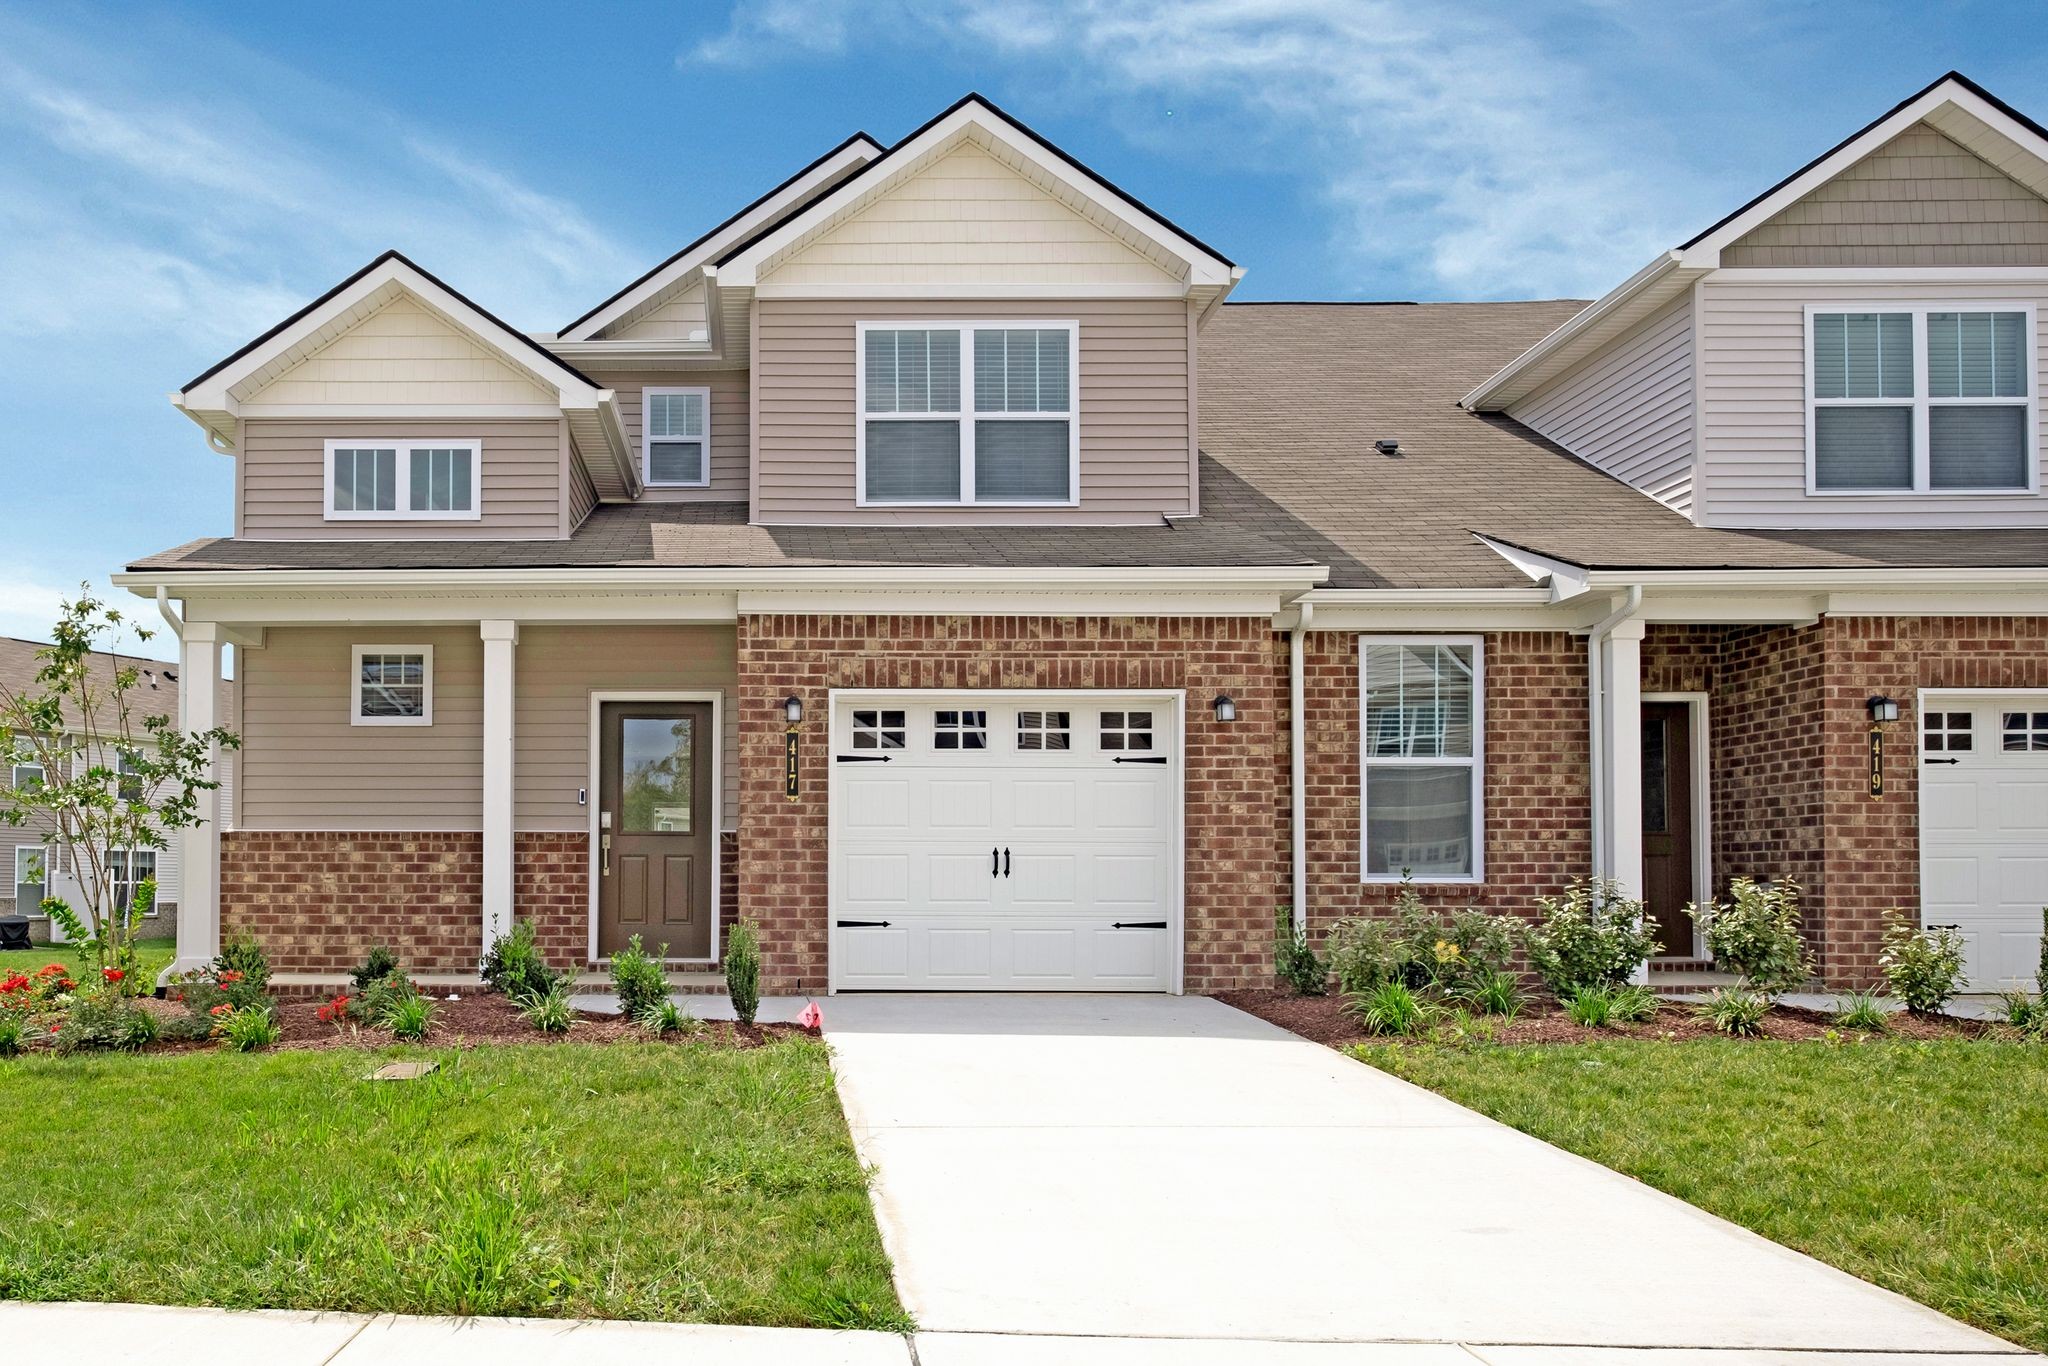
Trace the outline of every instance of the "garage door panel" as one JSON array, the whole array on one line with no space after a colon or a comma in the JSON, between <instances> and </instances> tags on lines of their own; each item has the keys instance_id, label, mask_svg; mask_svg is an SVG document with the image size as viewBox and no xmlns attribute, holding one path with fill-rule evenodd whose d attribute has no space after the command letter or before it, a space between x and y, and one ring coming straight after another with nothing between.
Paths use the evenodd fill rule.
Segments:
<instances>
[{"instance_id":1,"label":"garage door panel","mask_svg":"<svg viewBox=\"0 0 2048 1366\"><path fill-rule=\"evenodd\" d=\"M847 854L842 861L842 893L847 905L867 909L900 907L907 904L910 894L910 876L911 858L907 852L865 852Z\"/></svg>"},{"instance_id":2,"label":"garage door panel","mask_svg":"<svg viewBox=\"0 0 2048 1366\"><path fill-rule=\"evenodd\" d=\"M1038 979L1071 982L1077 977L1077 933L1072 927L1024 928L1012 929L1009 936L1013 955L1012 972L1020 980Z\"/></svg>"},{"instance_id":3,"label":"garage door panel","mask_svg":"<svg viewBox=\"0 0 2048 1366\"><path fill-rule=\"evenodd\" d=\"M940 852L924 852L912 856L926 871L926 902L933 910L958 911L987 908L992 904L995 888L990 872L991 859L987 849L977 848L970 851Z\"/></svg>"},{"instance_id":4,"label":"garage door panel","mask_svg":"<svg viewBox=\"0 0 2048 1366\"><path fill-rule=\"evenodd\" d=\"M835 948L842 979L848 982L868 981L899 981L909 974L910 931L902 927L837 930Z\"/></svg>"},{"instance_id":5,"label":"garage door panel","mask_svg":"<svg viewBox=\"0 0 2048 1366\"><path fill-rule=\"evenodd\" d=\"M938 927L928 930L925 936L927 958L926 971L935 985L986 983L993 975L994 932L989 927Z\"/></svg>"},{"instance_id":6,"label":"garage door panel","mask_svg":"<svg viewBox=\"0 0 2048 1366\"><path fill-rule=\"evenodd\" d=\"M2005 748L2007 714L2031 715L2040 705L2038 699L1944 695L1928 704L1924 718L1921 811L1922 924L1956 926L1964 941L1968 986L1979 991L1999 990L2033 978L2037 968L2043 904L2048 906L2048 753L2025 747ZM1977 736L1975 744L1957 745L1957 736Z\"/></svg>"},{"instance_id":7,"label":"garage door panel","mask_svg":"<svg viewBox=\"0 0 2048 1366\"><path fill-rule=\"evenodd\" d=\"M1103 981L1132 983L1155 979L1170 969L1166 959L1172 936L1165 930L1095 929L1089 936L1094 976Z\"/></svg>"},{"instance_id":8,"label":"garage door panel","mask_svg":"<svg viewBox=\"0 0 2048 1366\"><path fill-rule=\"evenodd\" d=\"M1035 852L1013 850L1011 869L1003 889L1013 910L1024 913L1038 908L1070 913L1079 897L1079 858L1075 853Z\"/></svg>"},{"instance_id":9,"label":"garage door panel","mask_svg":"<svg viewBox=\"0 0 2048 1366\"><path fill-rule=\"evenodd\" d=\"M1994 811L1997 828L2002 831L2021 832L2038 835L2048 831L2048 779L2036 780L2004 780L1997 784Z\"/></svg>"},{"instance_id":10,"label":"garage door panel","mask_svg":"<svg viewBox=\"0 0 2048 1366\"><path fill-rule=\"evenodd\" d=\"M1167 785L1160 779L1117 778L1101 781L1096 785L1093 826L1098 830L1125 838L1137 835L1162 835L1170 815L1170 805L1161 798L1161 788Z\"/></svg>"},{"instance_id":11,"label":"garage door panel","mask_svg":"<svg viewBox=\"0 0 2048 1366\"><path fill-rule=\"evenodd\" d=\"M1966 777L1951 777L1944 780L1927 780L1923 782L1921 797L1922 826L1925 830L1972 832L1978 828L1979 820L1978 788L1975 781Z\"/></svg>"},{"instance_id":12,"label":"garage door panel","mask_svg":"<svg viewBox=\"0 0 2048 1366\"><path fill-rule=\"evenodd\" d=\"M1935 905L1976 907L1979 897L1979 866L1976 858L1970 854L1954 853L1943 856L1925 858L1923 865L1922 892L1923 902L1931 907Z\"/></svg>"},{"instance_id":13,"label":"garage door panel","mask_svg":"<svg viewBox=\"0 0 2048 1366\"><path fill-rule=\"evenodd\" d=\"M1016 779L1012 785L1012 825L1019 832L1047 833L1068 833L1077 831L1081 826L1079 789L1083 780L1077 777Z\"/></svg>"},{"instance_id":14,"label":"garage door panel","mask_svg":"<svg viewBox=\"0 0 2048 1366\"><path fill-rule=\"evenodd\" d=\"M844 829L850 831L907 834L911 826L912 782L906 777L882 777L864 774L857 780L843 785L844 807L840 818Z\"/></svg>"},{"instance_id":15,"label":"garage door panel","mask_svg":"<svg viewBox=\"0 0 2048 1366\"><path fill-rule=\"evenodd\" d=\"M985 833L990 830L995 819L993 782L986 778L946 778L931 778L926 785L929 806L927 822L933 830L950 831L972 830Z\"/></svg>"},{"instance_id":16,"label":"garage door panel","mask_svg":"<svg viewBox=\"0 0 2048 1366\"><path fill-rule=\"evenodd\" d=\"M1135 912L1164 912L1166 881L1162 860L1155 851L1124 853L1099 853L1091 860L1096 903L1125 915Z\"/></svg>"},{"instance_id":17,"label":"garage door panel","mask_svg":"<svg viewBox=\"0 0 2048 1366\"><path fill-rule=\"evenodd\" d=\"M2038 916L2041 907L2048 904L2048 857L2007 854L1996 859L1996 893L1999 909L2016 915L2023 906Z\"/></svg>"}]
</instances>

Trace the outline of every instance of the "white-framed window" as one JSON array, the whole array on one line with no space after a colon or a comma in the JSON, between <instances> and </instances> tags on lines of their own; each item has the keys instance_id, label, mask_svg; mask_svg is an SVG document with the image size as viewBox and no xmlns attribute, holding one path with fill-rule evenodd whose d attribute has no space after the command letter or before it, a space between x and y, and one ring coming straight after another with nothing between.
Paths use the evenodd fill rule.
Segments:
<instances>
[{"instance_id":1,"label":"white-framed window","mask_svg":"<svg viewBox=\"0 0 2048 1366\"><path fill-rule=\"evenodd\" d=\"M156 878L157 854L155 850L137 849L133 850L109 850L106 856L106 864L116 907L124 911L131 905L137 888L142 880ZM157 909L153 904L149 914L156 915Z\"/></svg>"},{"instance_id":2,"label":"white-framed window","mask_svg":"<svg viewBox=\"0 0 2048 1366\"><path fill-rule=\"evenodd\" d=\"M1154 733L1153 713L1149 711L1119 711L1102 711L1099 718L1099 748L1104 751L1149 751L1153 749Z\"/></svg>"},{"instance_id":3,"label":"white-framed window","mask_svg":"<svg viewBox=\"0 0 2048 1366\"><path fill-rule=\"evenodd\" d=\"M1421 882L1476 883L1483 878L1484 713L1483 642L1478 636L1360 636L1361 878L1367 883L1396 882L1408 875Z\"/></svg>"},{"instance_id":4,"label":"white-framed window","mask_svg":"<svg viewBox=\"0 0 2048 1366\"><path fill-rule=\"evenodd\" d=\"M938 750L986 750L988 745L987 712L983 710L936 709L934 713L933 730L933 749Z\"/></svg>"},{"instance_id":5,"label":"white-framed window","mask_svg":"<svg viewBox=\"0 0 2048 1366\"><path fill-rule=\"evenodd\" d=\"M40 904L46 895L47 879L50 868L50 850L43 846L18 845L14 849L14 874L16 915L41 916Z\"/></svg>"},{"instance_id":6,"label":"white-framed window","mask_svg":"<svg viewBox=\"0 0 2048 1366\"><path fill-rule=\"evenodd\" d=\"M144 782L136 761L126 754L116 753L115 760L117 798L122 802L132 804L142 801L145 795Z\"/></svg>"},{"instance_id":7,"label":"white-framed window","mask_svg":"<svg viewBox=\"0 0 2048 1366\"><path fill-rule=\"evenodd\" d=\"M1806 310L1808 492L1817 495L1955 494L2012 494L2038 491L2038 403L2035 354L2035 309L2031 303L1976 303L1952 305L1917 303L1855 308L1811 306Z\"/></svg>"},{"instance_id":8,"label":"white-framed window","mask_svg":"<svg viewBox=\"0 0 2048 1366\"><path fill-rule=\"evenodd\" d=\"M2048 753L2048 711L2001 711L2001 744L2003 752L2012 753L2019 752Z\"/></svg>"},{"instance_id":9,"label":"white-framed window","mask_svg":"<svg viewBox=\"0 0 2048 1366\"><path fill-rule=\"evenodd\" d=\"M432 725L432 699L433 647L429 645L359 645L352 647L351 670L352 684L351 723L357 725Z\"/></svg>"},{"instance_id":10,"label":"white-framed window","mask_svg":"<svg viewBox=\"0 0 2048 1366\"><path fill-rule=\"evenodd\" d=\"M16 762L11 767L11 787L16 790L42 787L46 780L46 773L43 765L39 762ZM14 736L15 743L19 745L22 741L22 737Z\"/></svg>"},{"instance_id":11,"label":"white-framed window","mask_svg":"<svg viewBox=\"0 0 2048 1366\"><path fill-rule=\"evenodd\" d=\"M1071 713L1064 711L1045 711L1027 710L1017 712L1017 750L1038 752L1067 751L1071 749Z\"/></svg>"},{"instance_id":12,"label":"white-framed window","mask_svg":"<svg viewBox=\"0 0 2048 1366\"><path fill-rule=\"evenodd\" d=\"M1972 714L1966 711L1929 710L1923 714L1923 749L1932 752L1966 752L1973 750Z\"/></svg>"},{"instance_id":13,"label":"white-framed window","mask_svg":"<svg viewBox=\"0 0 2048 1366\"><path fill-rule=\"evenodd\" d=\"M856 431L857 503L862 506L1073 506L1079 501L1078 322L1008 320L860 323L856 325Z\"/></svg>"},{"instance_id":14,"label":"white-framed window","mask_svg":"<svg viewBox=\"0 0 2048 1366\"><path fill-rule=\"evenodd\" d=\"M869 750L878 749L902 750L905 746L907 737L906 714L903 710L890 709L886 710L855 710L852 714L852 748Z\"/></svg>"},{"instance_id":15,"label":"white-framed window","mask_svg":"<svg viewBox=\"0 0 2048 1366\"><path fill-rule=\"evenodd\" d=\"M650 387L643 390L642 477L648 487L703 487L709 484L710 442L710 391L708 387Z\"/></svg>"},{"instance_id":16,"label":"white-framed window","mask_svg":"<svg viewBox=\"0 0 2048 1366\"><path fill-rule=\"evenodd\" d=\"M325 442L326 492L325 516L329 520L475 520L481 517L480 479L481 441L477 439L424 438L409 439L351 438Z\"/></svg>"}]
</instances>

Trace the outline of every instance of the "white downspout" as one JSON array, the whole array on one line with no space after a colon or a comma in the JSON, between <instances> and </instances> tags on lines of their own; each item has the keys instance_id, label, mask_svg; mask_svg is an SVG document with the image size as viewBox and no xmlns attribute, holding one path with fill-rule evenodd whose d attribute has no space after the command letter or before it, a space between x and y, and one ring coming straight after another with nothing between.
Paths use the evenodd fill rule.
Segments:
<instances>
[{"instance_id":1,"label":"white downspout","mask_svg":"<svg viewBox=\"0 0 2048 1366\"><path fill-rule=\"evenodd\" d=\"M182 642L184 635L184 622L176 610L171 607L167 589L162 585L158 585L155 594L156 604L160 613L168 625L175 639ZM185 730L185 689L181 686L179 692L179 700L177 721L181 735ZM182 672L182 652L180 652L180 667Z\"/></svg>"},{"instance_id":2,"label":"white downspout","mask_svg":"<svg viewBox=\"0 0 2048 1366\"><path fill-rule=\"evenodd\" d=\"M1589 790L1591 826L1592 876L1607 877L1606 861L1604 759L1604 692L1602 680L1602 650L1605 639L1614 627L1634 616L1641 608L1644 593L1641 585L1631 585L1626 591L1622 604L1590 628L1587 639L1588 653L1590 770Z\"/></svg>"},{"instance_id":3,"label":"white downspout","mask_svg":"<svg viewBox=\"0 0 2048 1366\"><path fill-rule=\"evenodd\" d=\"M1305 600L1297 603L1298 617L1290 636L1290 791L1292 923L1297 934L1305 935L1308 928L1306 809L1305 637L1313 615L1313 605Z\"/></svg>"}]
</instances>

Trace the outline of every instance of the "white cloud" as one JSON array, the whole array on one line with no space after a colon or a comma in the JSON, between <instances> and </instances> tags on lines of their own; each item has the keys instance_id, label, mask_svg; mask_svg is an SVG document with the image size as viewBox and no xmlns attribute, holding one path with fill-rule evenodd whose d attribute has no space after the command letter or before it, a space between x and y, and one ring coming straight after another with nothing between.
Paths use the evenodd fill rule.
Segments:
<instances>
[{"instance_id":1,"label":"white cloud","mask_svg":"<svg viewBox=\"0 0 2048 1366\"><path fill-rule=\"evenodd\" d=\"M1683 235L1667 205L1692 199L1634 150L1638 129L1602 105L1602 83L1556 35L1568 23L1595 30L1614 21L1605 4L1540 8L1526 16L1537 38L1514 27L1520 10L1423 6L1379 0L1195 0L1167 6L1148 0L950 0L909 6L898 0L770 0L737 8L728 31L695 49L685 60L752 65L782 57L847 56L860 46L938 39L960 50L1035 64L1063 100L1070 85L1107 112L1179 102L1245 164L1298 166L1336 210L1333 262L1353 278L1410 278L1453 296L1597 294Z\"/></svg>"},{"instance_id":2,"label":"white cloud","mask_svg":"<svg viewBox=\"0 0 2048 1366\"><path fill-rule=\"evenodd\" d=\"M47 643L64 601L77 599L81 585L57 585L46 582L41 572L19 566L0 565L0 636ZM153 605L103 581L89 585L92 596L121 612L125 622L102 643L125 653L166 660L176 658L176 643ZM143 641L136 627L153 632L151 639Z\"/></svg>"}]
</instances>

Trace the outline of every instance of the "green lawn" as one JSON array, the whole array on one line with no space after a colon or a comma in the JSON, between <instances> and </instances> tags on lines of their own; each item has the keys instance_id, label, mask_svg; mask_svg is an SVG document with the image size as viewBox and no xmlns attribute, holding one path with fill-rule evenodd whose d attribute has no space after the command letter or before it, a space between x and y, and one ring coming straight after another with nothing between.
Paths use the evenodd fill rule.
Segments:
<instances>
[{"instance_id":1,"label":"green lawn","mask_svg":"<svg viewBox=\"0 0 2048 1366\"><path fill-rule=\"evenodd\" d=\"M422 1081L370 1083L360 1078L385 1058L355 1050L20 1058L0 1063L0 1300L72 1299L449 1314L511 1314L887 1328L906 1326L820 1042L788 1040L748 1052L693 1045L503 1047L410 1054L438 1058L441 1071Z\"/></svg>"},{"instance_id":2,"label":"green lawn","mask_svg":"<svg viewBox=\"0 0 2048 1366\"><path fill-rule=\"evenodd\" d=\"M12 971L32 972L51 962L62 963L76 980L83 981L91 969L86 957L77 946L69 944L37 944L28 953L16 952L0 953L0 977ZM151 979L175 958L175 937L139 938L136 943L143 973Z\"/></svg>"},{"instance_id":3,"label":"green lawn","mask_svg":"<svg viewBox=\"0 0 2048 1366\"><path fill-rule=\"evenodd\" d=\"M2048 1345L2048 1046L1982 1042L1824 1044L1709 1041L1457 1049L1437 1046L1359 1047L1356 1056L1553 1143L1600 1162L1785 1244L2033 1349Z\"/></svg>"}]
</instances>

